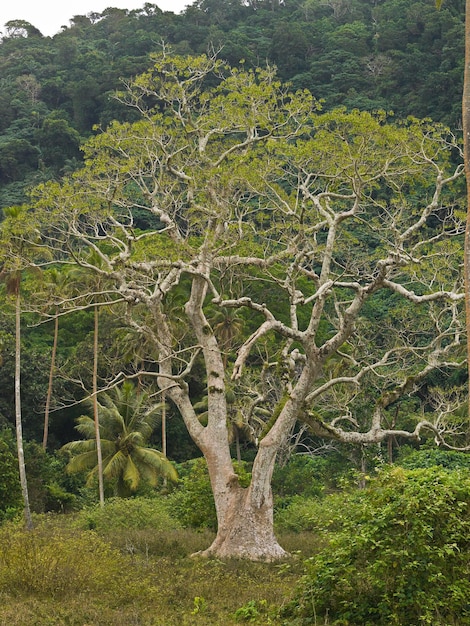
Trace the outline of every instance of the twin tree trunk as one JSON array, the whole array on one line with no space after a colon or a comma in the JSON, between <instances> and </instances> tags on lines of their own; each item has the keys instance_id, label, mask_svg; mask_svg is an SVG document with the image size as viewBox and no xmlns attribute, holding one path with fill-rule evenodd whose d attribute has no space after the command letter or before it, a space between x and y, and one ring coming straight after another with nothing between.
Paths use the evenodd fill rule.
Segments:
<instances>
[{"instance_id":1,"label":"twin tree trunk","mask_svg":"<svg viewBox=\"0 0 470 626\"><path fill-rule=\"evenodd\" d=\"M202 350L207 374L208 406L208 425L203 427L193 409L186 385L171 384L172 372L170 354L171 336L166 317L155 310L157 324L163 337L167 339L162 344L159 386L178 407L191 437L202 452L206 460L216 508L218 527L216 538L210 547L200 554L207 556L212 555L222 558L235 557L255 560L272 561L286 556L286 552L279 544L274 534L273 521L273 502L271 482L277 450L286 433L286 419L282 420L282 412L273 428L261 442L253 467L251 485L246 488L241 487L234 469L230 451L228 427L228 411L225 380L226 371L222 354L216 338L206 319L202 309L207 287L205 280L200 277L194 279L190 301L184 307ZM289 418L289 424L293 420L289 411Z\"/></svg>"},{"instance_id":2,"label":"twin tree trunk","mask_svg":"<svg viewBox=\"0 0 470 626\"><path fill-rule=\"evenodd\" d=\"M273 500L271 486L271 481L277 449L276 443L269 441L269 435L262 440L253 467L251 484L247 488L241 487L230 456L229 437L226 419L226 404L224 394L213 388L209 393L209 405L213 407L209 414L209 424L204 428L195 419L187 394L180 388L168 389L168 395L178 407L193 439L203 453L206 460L216 508L218 527L216 537L212 545L200 554L204 556L216 556L222 558L246 558L252 560L273 561L288 555L275 538L273 524ZM216 416L223 416L225 412L225 418L218 420ZM211 396L217 396L211 400Z\"/></svg>"},{"instance_id":3,"label":"twin tree trunk","mask_svg":"<svg viewBox=\"0 0 470 626\"><path fill-rule=\"evenodd\" d=\"M20 274L15 280L15 326L16 330L15 335L15 417L16 427L17 449L20 481L23 499L25 526L30 531L33 527L30 505L25 463L23 442L22 425L21 396L21 314L20 285Z\"/></svg>"},{"instance_id":4,"label":"twin tree trunk","mask_svg":"<svg viewBox=\"0 0 470 626\"><path fill-rule=\"evenodd\" d=\"M211 450L205 454L214 495L218 521L218 529L216 537L211 546L201 554L214 555L223 558L235 557L266 561L273 561L288 555L275 538L273 524L273 500L271 486L271 480L275 457L275 451L263 448L263 441L254 464L251 484L246 489L240 486L231 464L225 464L222 450Z\"/></svg>"}]
</instances>

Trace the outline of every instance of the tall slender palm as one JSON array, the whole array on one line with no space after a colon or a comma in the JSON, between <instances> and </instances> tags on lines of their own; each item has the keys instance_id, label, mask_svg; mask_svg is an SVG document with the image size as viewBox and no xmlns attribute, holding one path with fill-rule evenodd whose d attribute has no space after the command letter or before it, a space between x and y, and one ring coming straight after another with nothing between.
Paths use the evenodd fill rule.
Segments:
<instances>
[{"instance_id":1,"label":"tall slender palm","mask_svg":"<svg viewBox=\"0 0 470 626\"><path fill-rule=\"evenodd\" d=\"M22 427L21 394L21 280L21 268L13 266L5 270L4 268L0 273L0 279L5 285L7 294L14 298L15 318L15 374L14 378L15 418L17 449L20 481L23 499L25 524L28 529L33 528L29 499L29 495L24 454L24 449ZM14 220L21 216L21 207L11 207L8 209L4 209L5 216Z\"/></svg>"},{"instance_id":2,"label":"tall slender palm","mask_svg":"<svg viewBox=\"0 0 470 626\"><path fill-rule=\"evenodd\" d=\"M96 445L97 467L99 498L100 505L104 507L104 484L102 451L99 418L98 402L97 398L98 394L98 368L99 346L99 306L95 303L93 306L94 318L93 341L92 393L92 401L94 425L94 430ZM70 275L75 277L76 281L89 285L94 282L94 286L99 288L101 280L100 277L92 276L86 267L78 267L70 272ZM90 267L100 267L102 263L102 258L94 251L91 252L87 261Z\"/></svg>"},{"instance_id":3,"label":"tall slender palm","mask_svg":"<svg viewBox=\"0 0 470 626\"><path fill-rule=\"evenodd\" d=\"M464 246L464 270L465 292L466 325L467 335L467 361L469 384L470 387L470 0L466 0L465 31L465 53L464 76L462 103L462 113L464 148L464 164L466 179L467 203L466 222ZM470 401L469 404L468 402L470 416Z\"/></svg>"},{"instance_id":4,"label":"tall slender palm","mask_svg":"<svg viewBox=\"0 0 470 626\"><path fill-rule=\"evenodd\" d=\"M464 38L465 42L462 102L463 151L463 157L466 180L466 194L467 198L466 223L464 241L464 278L465 300L466 323L467 345L467 376L470 389L470 0L465 0L465 25ZM445 0L436 0L436 5L439 9ZM470 418L470 400L468 403L468 413Z\"/></svg>"},{"instance_id":5,"label":"tall slender palm","mask_svg":"<svg viewBox=\"0 0 470 626\"><path fill-rule=\"evenodd\" d=\"M25 524L28 529L33 528L29 499L29 495L24 454L22 427L21 392L21 300L20 289L21 275L20 271L15 271L7 283L7 292L14 296L15 300L15 420L20 481L22 492L24 507Z\"/></svg>"},{"instance_id":6,"label":"tall slender palm","mask_svg":"<svg viewBox=\"0 0 470 626\"><path fill-rule=\"evenodd\" d=\"M175 481L177 478L175 469L169 460L158 450L147 447L148 441L160 418L161 405L149 405L149 398L145 392L137 390L132 382L126 381L122 386L109 393L102 393L97 400L103 457L103 474L105 479L115 483L117 494L121 497L127 497L137 490L142 481L156 487L160 477ZM62 448L69 451L73 454L66 471L73 472L88 471L88 484L91 485L97 474L97 449L94 420L85 414L79 418L76 428L85 439L68 443ZM91 409L92 401L87 402Z\"/></svg>"},{"instance_id":7,"label":"tall slender palm","mask_svg":"<svg viewBox=\"0 0 470 626\"><path fill-rule=\"evenodd\" d=\"M51 355L51 361L50 365L48 386L45 405L44 418L43 443L43 448L47 449L48 440L50 407L52 395L52 391L55 369L59 330L58 304L55 304L55 311L53 337L53 343ZM69 274L65 269L59 270L54 268L47 272L45 279L49 287L56 291L63 292L69 281Z\"/></svg>"},{"instance_id":8,"label":"tall slender palm","mask_svg":"<svg viewBox=\"0 0 470 626\"><path fill-rule=\"evenodd\" d=\"M21 282L24 269L38 277L42 277L42 273L33 260L34 256L39 253L42 259L48 257L48 253L44 248L36 246L34 242L37 238L37 231L26 206L5 207L3 211L6 219L2 223L1 243L5 257L5 262L0 272L0 279L5 285L7 294L13 298L15 311L15 418L19 472L24 508L25 525L29 529L33 528L32 522L24 454L22 426L21 391Z\"/></svg>"}]
</instances>

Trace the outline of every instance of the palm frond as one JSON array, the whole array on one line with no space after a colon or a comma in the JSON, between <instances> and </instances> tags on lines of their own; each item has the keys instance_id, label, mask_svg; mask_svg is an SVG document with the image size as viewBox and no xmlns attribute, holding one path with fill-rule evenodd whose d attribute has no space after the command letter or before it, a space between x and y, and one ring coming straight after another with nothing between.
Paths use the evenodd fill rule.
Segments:
<instances>
[{"instance_id":1,"label":"palm frond","mask_svg":"<svg viewBox=\"0 0 470 626\"><path fill-rule=\"evenodd\" d=\"M115 454L116 450L116 446L114 441L105 439L101 439L101 448L103 459L106 457L111 457Z\"/></svg>"},{"instance_id":2,"label":"palm frond","mask_svg":"<svg viewBox=\"0 0 470 626\"><path fill-rule=\"evenodd\" d=\"M127 461L127 457L121 451L117 451L107 462L103 462L104 467L103 472L103 476L107 479L114 479L120 476L124 470Z\"/></svg>"},{"instance_id":3,"label":"palm frond","mask_svg":"<svg viewBox=\"0 0 470 626\"><path fill-rule=\"evenodd\" d=\"M157 450L148 448L137 448L133 453L134 460L140 465L145 465L152 469L156 473L163 477L175 482L178 480L177 472L173 465L163 453Z\"/></svg>"},{"instance_id":4,"label":"palm frond","mask_svg":"<svg viewBox=\"0 0 470 626\"><path fill-rule=\"evenodd\" d=\"M77 421L75 428L82 436L88 439L91 439L95 437L95 425L94 421L89 415L83 415L76 419L76 423Z\"/></svg>"},{"instance_id":5,"label":"palm frond","mask_svg":"<svg viewBox=\"0 0 470 626\"><path fill-rule=\"evenodd\" d=\"M61 450L70 452L73 454L80 454L85 453L91 451L96 451L96 439L88 439L86 440L79 440L70 442L62 446Z\"/></svg>"},{"instance_id":6,"label":"palm frond","mask_svg":"<svg viewBox=\"0 0 470 626\"><path fill-rule=\"evenodd\" d=\"M144 446L146 442L146 439L141 432L137 431L132 431L134 432L130 432L126 438L126 443L131 445L133 447L140 446Z\"/></svg>"},{"instance_id":7,"label":"palm frond","mask_svg":"<svg viewBox=\"0 0 470 626\"><path fill-rule=\"evenodd\" d=\"M140 483L141 477L140 473L137 467L134 463L131 456L127 457L127 462L123 474L123 479L129 487L131 491L136 491Z\"/></svg>"},{"instance_id":8,"label":"palm frond","mask_svg":"<svg viewBox=\"0 0 470 626\"><path fill-rule=\"evenodd\" d=\"M81 453L73 457L69 462L66 467L67 474L77 473L92 469L97 465L97 456L96 449Z\"/></svg>"}]
</instances>

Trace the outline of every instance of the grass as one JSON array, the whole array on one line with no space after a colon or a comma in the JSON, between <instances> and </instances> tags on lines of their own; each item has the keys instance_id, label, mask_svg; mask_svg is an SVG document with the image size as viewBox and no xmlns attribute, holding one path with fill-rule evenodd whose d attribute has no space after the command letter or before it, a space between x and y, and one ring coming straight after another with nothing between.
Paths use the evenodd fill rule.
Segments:
<instances>
[{"instance_id":1,"label":"grass","mask_svg":"<svg viewBox=\"0 0 470 626\"><path fill-rule=\"evenodd\" d=\"M281 624L276 611L290 598L302 572L302 560L298 554L284 563L273 564L253 563L238 560L224 561L189 556L208 546L212 539L211 533L180 529L163 530L114 528L103 531L80 529L68 516L44 517L38 519L35 530L29 533L9 523L0 529L0 625L17 626L229 626L233 624ZM280 541L290 551L302 550L302 556L308 556L317 549L311 534L287 534Z\"/></svg>"}]
</instances>

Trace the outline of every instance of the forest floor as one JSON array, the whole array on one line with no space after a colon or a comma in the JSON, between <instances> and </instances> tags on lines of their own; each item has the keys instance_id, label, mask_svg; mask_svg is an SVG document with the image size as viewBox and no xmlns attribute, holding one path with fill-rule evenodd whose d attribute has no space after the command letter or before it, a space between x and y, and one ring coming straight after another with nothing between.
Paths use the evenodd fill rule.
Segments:
<instances>
[{"instance_id":1,"label":"forest floor","mask_svg":"<svg viewBox=\"0 0 470 626\"><path fill-rule=\"evenodd\" d=\"M0 540L0 626L227 626L246 623L268 625L280 625L279 610L291 597L303 571L302 561L319 549L310 533L280 536L280 543L293 555L284 562L272 564L254 563L238 560L225 561L190 556L209 545L213 536L207 531L176 530L154 532L150 530L124 530L100 536L93 531L75 530L62 521L48 520L31 532L2 528Z\"/></svg>"}]
</instances>

